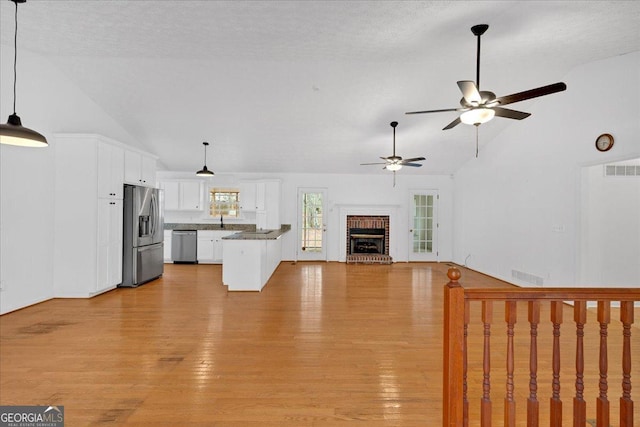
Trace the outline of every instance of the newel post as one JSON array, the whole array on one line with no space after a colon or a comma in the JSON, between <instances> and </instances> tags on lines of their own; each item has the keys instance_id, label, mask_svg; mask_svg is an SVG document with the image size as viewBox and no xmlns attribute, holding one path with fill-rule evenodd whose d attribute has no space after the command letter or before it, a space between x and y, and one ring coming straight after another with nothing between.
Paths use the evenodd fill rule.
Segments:
<instances>
[{"instance_id":1,"label":"newel post","mask_svg":"<svg viewBox=\"0 0 640 427\"><path fill-rule=\"evenodd\" d=\"M453 267L448 270L447 275L450 281L444 288L444 331L443 338L444 342L443 359L443 427L459 427L463 425L463 381L464 359L464 331L465 313L464 290L458 281L462 274L457 268Z\"/></svg>"}]
</instances>

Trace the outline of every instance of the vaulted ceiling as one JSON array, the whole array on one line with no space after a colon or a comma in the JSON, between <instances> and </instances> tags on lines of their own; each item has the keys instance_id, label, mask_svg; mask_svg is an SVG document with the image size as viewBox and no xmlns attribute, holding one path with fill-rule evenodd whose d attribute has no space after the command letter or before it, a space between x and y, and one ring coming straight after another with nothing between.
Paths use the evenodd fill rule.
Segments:
<instances>
[{"instance_id":1,"label":"vaulted ceiling","mask_svg":"<svg viewBox=\"0 0 640 427\"><path fill-rule=\"evenodd\" d=\"M211 142L207 164L216 172L384 173L378 166L359 166L391 154L392 132L389 123L397 120L397 154L406 157L426 156L425 165L402 173L451 174L475 156L475 127L461 125L445 132L441 129L457 116L453 113L406 116L405 111L456 107L461 96L456 80L475 80L476 37L468 29L483 22L491 26L482 39L481 86L501 96L563 80L566 73L577 65L640 50L640 1L224 1L116 0L102 1L30 0L19 8L19 49L27 49L47 57L149 151L159 156L161 164L169 170L195 171L202 166L202 141ZM13 2L1 1L2 49L13 48ZM480 149L506 127L525 123L498 118L480 127ZM551 103L564 92L516 104L512 107L526 112L539 103ZM535 113L525 121L535 127Z\"/></svg>"}]
</instances>

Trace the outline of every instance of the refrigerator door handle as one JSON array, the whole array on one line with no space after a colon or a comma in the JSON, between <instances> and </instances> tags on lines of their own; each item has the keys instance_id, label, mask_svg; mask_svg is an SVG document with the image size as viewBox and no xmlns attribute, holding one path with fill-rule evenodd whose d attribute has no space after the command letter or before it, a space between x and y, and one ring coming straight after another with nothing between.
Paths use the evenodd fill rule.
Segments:
<instances>
[{"instance_id":1,"label":"refrigerator door handle","mask_svg":"<svg viewBox=\"0 0 640 427\"><path fill-rule=\"evenodd\" d=\"M156 228L156 200L155 195L152 191L151 196L150 205L149 209L150 213L151 227L150 234L152 237L155 236Z\"/></svg>"}]
</instances>

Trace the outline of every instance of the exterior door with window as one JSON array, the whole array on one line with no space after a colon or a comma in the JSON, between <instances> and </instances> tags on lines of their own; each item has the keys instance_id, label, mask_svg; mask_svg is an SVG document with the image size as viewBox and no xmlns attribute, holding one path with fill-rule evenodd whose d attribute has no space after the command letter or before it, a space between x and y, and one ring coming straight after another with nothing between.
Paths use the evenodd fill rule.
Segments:
<instances>
[{"instance_id":1,"label":"exterior door with window","mask_svg":"<svg viewBox=\"0 0 640 427\"><path fill-rule=\"evenodd\" d=\"M298 233L297 260L321 260L326 261L327 257L326 248L326 220L325 216L326 210L326 189L318 188L298 188Z\"/></svg>"},{"instance_id":2,"label":"exterior door with window","mask_svg":"<svg viewBox=\"0 0 640 427\"><path fill-rule=\"evenodd\" d=\"M438 228L437 217L437 209L438 195L437 191L423 191L417 190L410 193L410 199L409 240L409 261L438 261L437 235Z\"/></svg>"}]
</instances>

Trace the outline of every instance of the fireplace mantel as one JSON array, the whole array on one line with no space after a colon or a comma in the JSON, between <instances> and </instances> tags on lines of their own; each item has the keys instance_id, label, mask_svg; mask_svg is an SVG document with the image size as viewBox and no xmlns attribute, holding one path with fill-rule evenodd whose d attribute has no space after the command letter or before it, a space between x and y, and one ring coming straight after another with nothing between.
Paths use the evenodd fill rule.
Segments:
<instances>
[{"instance_id":1,"label":"fireplace mantel","mask_svg":"<svg viewBox=\"0 0 640 427\"><path fill-rule=\"evenodd\" d=\"M372 205L366 204L335 204L334 206L338 208L342 211L342 209L363 209L369 211L378 209L389 210L393 209L394 210L402 207L402 205L396 204L376 204ZM363 215L367 215L367 213L362 213ZM350 216L355 214L349 213ZM361 214L358 213L354 215Z\"/></svg>"}]
</instances>

